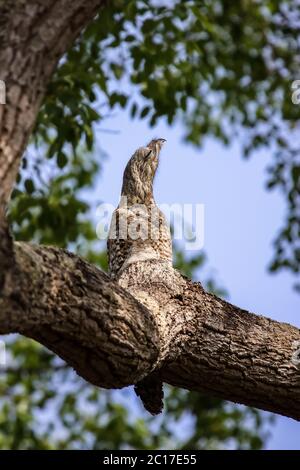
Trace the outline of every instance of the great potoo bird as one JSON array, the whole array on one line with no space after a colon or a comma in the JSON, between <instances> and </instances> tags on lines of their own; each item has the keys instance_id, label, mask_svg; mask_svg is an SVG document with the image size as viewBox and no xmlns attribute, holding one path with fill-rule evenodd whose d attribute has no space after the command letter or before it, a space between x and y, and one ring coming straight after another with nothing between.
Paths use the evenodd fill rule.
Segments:
<instances>
[{"instance_id":1,"label":"great potoo bird","mask_svg":"<svg viewBox=\"0 0 300 470\"><path fill-rule=\"evenodd\" d=\"M159 161L159 153L166 139L154 139L147 146L137 149L129 161L124 172L120 203L113 214L108 239L108 253L110 274L114 279L131 263L153 259L169 260L172 264L172 246L170 230L163 214L156 205L153 194L153 182Z\"/></svg>"},{"instance_id":2,"label":"great potoo bird","mask_svg":"<svg viewBox=\"0 0 300 470\"><path fill-rule=\"evenodd\" d=\"M168 260L172 265L172 244L169 226L163 214L156 205L153 194L153 181L159 162L159 154L166 139L154 139L147 146L137 149L128 162L124 172L120 203L113 214L108 239L108 254L110 275L117 279L128 266L133 263L151 260ZM162 383L159 376L159 372L154 372L135 385L135 392L141 399L146 409L153 414L159 413L163 407L163 392Z\"/></svg>"}]
</instances>

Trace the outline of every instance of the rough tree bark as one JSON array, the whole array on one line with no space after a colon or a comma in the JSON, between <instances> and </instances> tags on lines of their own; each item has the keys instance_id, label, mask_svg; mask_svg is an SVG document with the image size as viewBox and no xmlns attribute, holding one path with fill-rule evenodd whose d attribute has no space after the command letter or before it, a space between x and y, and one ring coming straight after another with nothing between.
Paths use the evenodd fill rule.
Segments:
<instances>
[{"instance_id":1,"label":"rough tree bark","mask_svg":"<svg viewBox=\"0 0 300 470\"><path fill-rule=\"evenodd\" d=\"M7 87L7 105L0 105L0 335L17 332L40 342L60 356L86 380L100 387L117 388L136 383L151 373L159 374L163 381L186 389L204 392L226 399L300 419L300 371L292 361L294 341L300 341L300 331L295 327L247 312L205 292L200 283L192 283L164 262L154 261L141 262L130 265L117 281L112 281L107 275L78 257L60 249L12 242L5 219L5 208L16 177L22 152L27 142L49 79L59 59L82 29L93 17L103 2L99 0L59 0L52 2L37 0L0 1L0 16L1 20L0 79L5 80Z\"/></svg>"}]
</instances>

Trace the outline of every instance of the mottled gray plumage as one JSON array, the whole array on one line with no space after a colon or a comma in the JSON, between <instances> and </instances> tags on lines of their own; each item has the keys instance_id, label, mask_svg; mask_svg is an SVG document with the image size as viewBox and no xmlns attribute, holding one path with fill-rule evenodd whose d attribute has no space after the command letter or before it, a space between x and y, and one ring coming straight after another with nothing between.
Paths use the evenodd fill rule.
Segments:
<instances>
[{"instance_id":1,"label":"mottled gray plumage","mask_svg":"<svg viewBox=\"0 0 300 470\"><path fill-rule=\"evenodd\" d=\"M168 260L172 265L172 241L169 227L163 214L156 205L153 194L153 181L159 162L159 156L161 148L165 141L164 139L154 139L147 146L137 149L127 164L124 173L120 204L113 213L108 240L108 247L109 269L111 277L116 278L132 263L155 259ZM163 385L158 372L154 372L135 385L135 392L141 399L146 409L152 414L159 414L163 407Z\"/></svg>"},{"instance_id":2,"label":"mottled gray plumage","mask_svg":"<svg viewBox=\"0 0 300 470\"><path fill-rule=\"evenodd\" d=\"M127 164L124 172L122 189L120 202L113 214L108 240L108 254L110 275L115 279L125 267L134 262L152 259L166 259L172 261L172 245L169 227L163 214L156 205L153 194L153 181L159 162L159 154L165 139L154 139L147 146L137 149Z\"/></svg>"}]
</instances>

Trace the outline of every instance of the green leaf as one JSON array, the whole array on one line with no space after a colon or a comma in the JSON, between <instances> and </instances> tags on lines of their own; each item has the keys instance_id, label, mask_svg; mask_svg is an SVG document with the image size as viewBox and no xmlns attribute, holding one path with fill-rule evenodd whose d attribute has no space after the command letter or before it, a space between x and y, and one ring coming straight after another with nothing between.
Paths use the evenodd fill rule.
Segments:
<instances>
[{"instance_id":1,"label":"green leaf","mask_svg":"<svg viewBox=\"0 0 300 470\"><path fill-rule=\"evenodd\" d=\"M32 179L28 178L29 179L26 179L24 183L25 189L28 194L32 194L34 192L35 188L34 183Z\"/></svg>"},{"instance_id":2,"label":"green leaf","mask_svg":"<svg viewBox=\"0 0 300 470\"><path fill-rule=\"evenodd\" d=\"M140 118L145 118L149 113L151 109L150 106L146 106L141 110L140 114Z\"/></svg>"},{"instance_id":3,"label":"green leaf","mask_svg":"<svg viewBox=\"0 0 300 470\"><path fill-rule=\"evenodd\" d=\"M58 152L57 157L57 163L59 168L61 169L65 167L68 161L68 159L65 153L63 152Z\"/></svg>"}]
</instances>

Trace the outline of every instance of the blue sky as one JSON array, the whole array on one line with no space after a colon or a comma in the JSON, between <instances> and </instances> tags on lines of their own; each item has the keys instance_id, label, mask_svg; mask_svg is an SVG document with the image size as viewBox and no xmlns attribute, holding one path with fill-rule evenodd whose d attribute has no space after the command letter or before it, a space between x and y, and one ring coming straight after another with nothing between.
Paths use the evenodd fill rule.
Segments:
<instances>
[{"instance_id":1,"label":"blue sky","mask_svg":"<svg viewBox=\"0 0 300 470\"><path fill-rule=\"evenodd\" d=\"M144 121L130 120L126 111L118 111L115 117L105 120L105 128L120 132L114 134L98 131L98 139L102 147L108 154L108 159L104 162L102 174L97 186L95 199L114 204L118 203L124 167L134 150L149 141L153 136L167 138L167 143L161 154L160 165L155 184L155 195L157 203L201 203L205 205L205 242L204 249L208 256L210 270L222 286L228 290L231 302L250 311L281 321L288 322L300 327L300 296L292 290L293 277L286 272L271 276L267 271L267 265L272 255L272 242L283 220L285 210L283 198L278 193L265 191L266 168L271 159L267 152L260 152L247 161L243 159L238 145L225 148L213 141L208 141L203 149L196 149L182 141L183 127L179 124L169 127L161 121L154 129L150 129ZM278 417L271 429L272 435L267 444L267 449L300 449L300 423L283 417Z\"/></svg>"}]
</instances>

